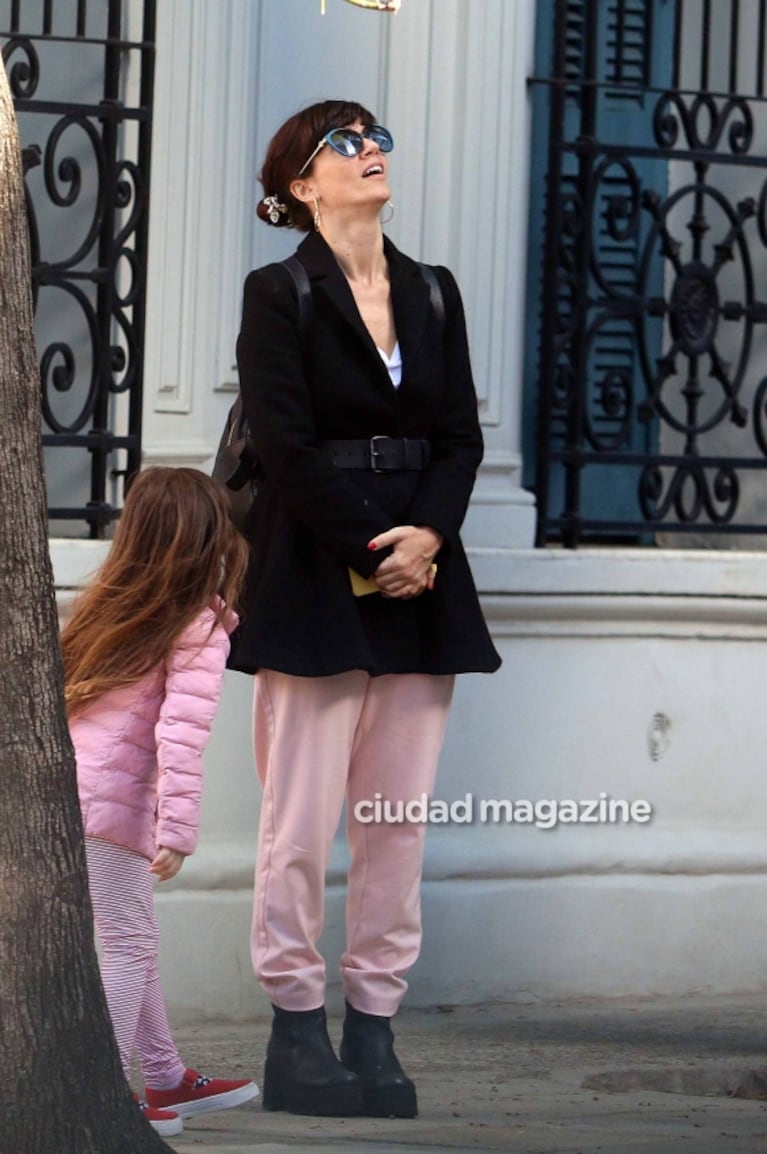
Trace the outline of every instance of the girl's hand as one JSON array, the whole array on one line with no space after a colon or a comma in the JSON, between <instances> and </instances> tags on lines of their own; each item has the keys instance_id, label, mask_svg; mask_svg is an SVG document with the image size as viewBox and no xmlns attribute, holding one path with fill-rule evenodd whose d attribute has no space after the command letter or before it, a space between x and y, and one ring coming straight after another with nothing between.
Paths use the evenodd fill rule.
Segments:
<instances>
[{"instance_id":1,"label":"girl's hand","mask_svg":"<svg viewBox=\"0 0 767 1154\"><path fill-rule=\"evenodd\" d=\"M407 599L420 595L425 589L434 587L434 574L431 567L435 556L443 544L443 537L430 527L406 525L395 527L373 538L368 544L368 549L373 550L387 546L393 546L394 552L380 563L372 576L384 596Z\"/></svg>"},{"instance_id":2,"label":"girl's hand","mask_svg":"<svg viewBox=\"0 0 767 1154\"><path fill-rule=\"evenodd\" d=\"M180 871L185 859L185 855L179 851L166 847L161 847L158 852L150 867L150 872L156 875L160 881L166 881L171 879Z\"/></svg>"}]
</instances>

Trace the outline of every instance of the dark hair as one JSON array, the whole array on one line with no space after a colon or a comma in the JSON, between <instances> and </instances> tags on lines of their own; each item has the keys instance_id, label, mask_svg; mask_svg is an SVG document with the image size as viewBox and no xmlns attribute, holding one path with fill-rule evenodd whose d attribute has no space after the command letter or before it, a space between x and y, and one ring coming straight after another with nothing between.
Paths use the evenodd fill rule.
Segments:
<instances>
[{"instance_id":1,"label":"dark hair","mask_svg":"<svg viewBox=\"0 0 767 1154\"><path fill-rule=\"evenodd\" d=\"M77 600L71 617L64 627L61 640L66 678L66 698L70 717L79 712L105 692L133 684L167 657L182 631L218 592L227 606L236 606L248 558L247 545L231 523L228 499L222 485L195 468L154 466L135 475L127 492L123 512L107 559ZM215 619L222 620L226 608L219 606Z\"/></svg>"},{"instance_id":2,"label":"dark hair","mask_svg":"<svg viewBox=\"0 0 767 1154\"><path fill-rule=\"evenodd\" d=\"M325 134L332 129L346 126L358 120L366 127L375 123L375 117L359 103L346 101L328 100L311 105L290 117L275 134L269 144L260 176L265 195L256 208L259 218L278 227L288 226L309 232L313 223L313 216L309 207L292 196L289 185L298 177L300 169ZM266 203L267 198L271 200L271 205Z\"/></svg>"}]
</instances>

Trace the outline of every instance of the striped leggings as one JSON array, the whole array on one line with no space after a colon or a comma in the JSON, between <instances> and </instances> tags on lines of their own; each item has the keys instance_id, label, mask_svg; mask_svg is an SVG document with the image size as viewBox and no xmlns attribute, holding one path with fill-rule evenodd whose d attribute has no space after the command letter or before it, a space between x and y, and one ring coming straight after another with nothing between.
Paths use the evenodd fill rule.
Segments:
<instances>
[{"instance_id":1,"label":"striped leggings","mask_svg":"<svg viewBox=\"0 0 767 1154\"><path fill-rule=\"evenodd\" d=\"M85 838L90 892L97 934L102 948L101 975L109 1011L126 1079L131 1082L134 1051L138 1054L145 1084L157 1089L174 1089L181 1081L186 1070L172 1039L157 966L159 935L153 900L153 880L147 859L121 846L93 838Z\"/></svg>"}]
</instances>

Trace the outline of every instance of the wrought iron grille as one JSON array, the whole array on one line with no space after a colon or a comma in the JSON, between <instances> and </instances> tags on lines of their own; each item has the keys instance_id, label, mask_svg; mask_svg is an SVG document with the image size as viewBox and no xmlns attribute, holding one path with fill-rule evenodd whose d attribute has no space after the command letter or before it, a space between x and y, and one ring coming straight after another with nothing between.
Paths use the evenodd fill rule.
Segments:
<instances>
[{"instance_id":1,"label":"wrought iron grille","mask_svg":"<svg viewBox=\"0 0 767 1154\"><path fill-rule=\"evenodd\" d=\"M615 540L734 544L739 535L756 545L767 524L767 0L549 0L543 0L536 75L532 79L536 111L546 135L541 219L531 218L533 244L540 229L539 315L536 336L537 460L538 544Z\"/></svg>"},{"instance_id":2,"label":"wrought iron grille","mask_svg":"<svg viewBox=\"0 0 767 1154\"><path fill-rule=\"evenodd\" d=\"M150 154L155 28L155 0L55 0L23 0L0 4L0 35L21 133L31 247L36 330L40 363L43 434L51 521L68 522L70 534L84 522L91 537L101 536L116 514L121 478L139 468L140 448Z\"/></svg>"}]
</instances>

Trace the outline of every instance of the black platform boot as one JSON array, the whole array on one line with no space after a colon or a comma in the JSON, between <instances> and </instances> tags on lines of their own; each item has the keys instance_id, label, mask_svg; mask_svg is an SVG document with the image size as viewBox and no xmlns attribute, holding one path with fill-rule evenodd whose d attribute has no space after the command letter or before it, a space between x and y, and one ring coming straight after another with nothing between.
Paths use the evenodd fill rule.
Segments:
<instances>
[{"instance_id":1,"label":"black platform boot","mask_svg":"<svg viewBox=\"0 0 767 1154\"><path fill-rule=\"evenodd\" d=\"M415 1085L404 1073L393 1049L394 1038L389 1018L364 1013L356 1010L347 1002L340 1054L343 1065L359 1076L362 1084L365 1114L374 1117L399 1117L408 1118L417 1116L417 1099Z\"/></svg>"},{"instance_id":2,"label":"black platform boot","mask_svg":"<svg viewBox=\"0 0 767 1154\"><path fill-rule=\"evenodd\" d=\"M262 1097L263 1107L268 1110L284 1110L297 1114L329 1116L348 1116L365 1114L360 1079L340 1063L333 1050L328 1034L324 1007L309 1011L286 1011L273 1005L274 1017L271 1036L267 1048Z\"/></svg>"}]
</instances>

